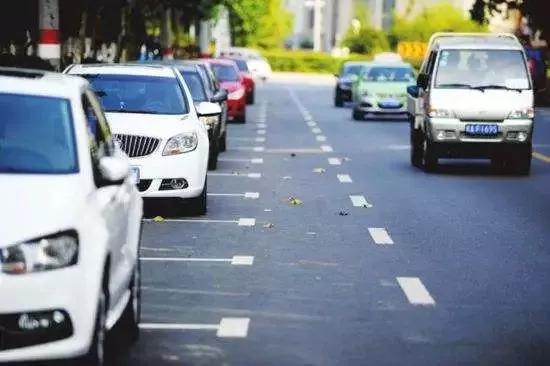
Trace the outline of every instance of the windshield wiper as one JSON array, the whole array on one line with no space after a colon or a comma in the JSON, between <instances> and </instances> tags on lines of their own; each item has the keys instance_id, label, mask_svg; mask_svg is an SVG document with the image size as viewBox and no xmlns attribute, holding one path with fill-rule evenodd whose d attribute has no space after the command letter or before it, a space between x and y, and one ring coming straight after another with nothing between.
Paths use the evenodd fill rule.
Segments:
<instances>
[{"instance_id":1,"label":"windshield wiper","mask_svg":"<svg viewBox=\"0 0 550 366\"><path fill-rule=\"evenodd\" d=\"M481 85L473 87L473 89L484 91L487 89L494 89L505 90L516 91L519 93L523 92L522 91L522 89L514 88L510 88L502 85L492 84L488 84L486 85Z\"/></svg>"},{"instance_id":2,"label":"windshield wiper","mask_svg":"<svg viewBox=\"0 0 550 366\"><path fill-rule=\"evenodd\" d=\"M447 84L440 84L436 86L439 88L462 88L471 89L473 88L472 85L460 83L449 83Z\"/></svg>"}]
</instances>

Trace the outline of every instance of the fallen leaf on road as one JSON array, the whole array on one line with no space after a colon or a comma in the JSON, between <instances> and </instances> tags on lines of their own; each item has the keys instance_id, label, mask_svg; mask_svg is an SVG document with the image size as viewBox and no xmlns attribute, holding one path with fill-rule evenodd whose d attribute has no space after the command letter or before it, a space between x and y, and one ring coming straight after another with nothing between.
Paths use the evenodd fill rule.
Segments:
<instances>
[{"instance_id":1,"label":"fallen leaf on road","mask_svg":"<svg viewBox=\"0 0 550 366\"><path fill-rule=\"evenodd\" d=\"M326 172L326 169L322 168L317 168L313 169L314 174L315 173L317 173L321 174Z\"/></svg>"},{"instance_id":2,"label":"fallen leaf on road","mask_svg":"<svg viewBox=\"0 0 550 366\"><path fill-rule=\"evenodd\" d=\"M341 216L347 216L350 214L347 212L342 210L337 213Z\"/></svg>"},{"instance_id":3,"label":"fallen leaf on road","mask_svg":"<svg viewBox=\"0 0 550 366\"><path fill-rule=\"evenodd\" d=\"M164 221L164 218L161 216L155 216L153 219L154 222L160 222Z\"/></svg>"},{"instance_id":4,"label":"fallen leaf on road","mask_svg":"<svg viewBox=\"0 0 550 366\"><path fill-rule=\"evenodd\" d=\"M302 202L300 199L293 197L289 197L288 200L289 204L294 205L299 205L303 204L303 200Z\"/></svg>"}]
</instances>

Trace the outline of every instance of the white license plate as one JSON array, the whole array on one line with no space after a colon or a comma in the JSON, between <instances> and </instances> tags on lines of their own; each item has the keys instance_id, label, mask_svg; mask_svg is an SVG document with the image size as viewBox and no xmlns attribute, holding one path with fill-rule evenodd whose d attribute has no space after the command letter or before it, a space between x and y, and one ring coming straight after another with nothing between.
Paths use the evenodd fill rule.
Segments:
<instances>
[{"instance_id":1,"label":"white license plate","mask_svg":"<svg viewBox=\"0 0 550 366\"><path fill-rule=\"evenodd\" d=\"M138 184L140 181L140 172L139 168L135 167L131 167L130 170L130 180L131 180L133 184Z\"/></svg>"}]
</instances>

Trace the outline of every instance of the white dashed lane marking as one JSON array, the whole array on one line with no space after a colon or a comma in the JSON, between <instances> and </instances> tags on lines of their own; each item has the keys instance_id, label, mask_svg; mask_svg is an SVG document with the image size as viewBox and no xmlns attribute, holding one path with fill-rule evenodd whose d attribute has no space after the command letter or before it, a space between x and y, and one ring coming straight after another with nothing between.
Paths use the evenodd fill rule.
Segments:
<instances>
[{"instance_id":1,"label":"white dashed lane marking","mask_svg":"<svg viewBox=\"0 0 550 366\"><path fill-rule=\"evenodd\" d=\"M363 195L350 195L350 200L351 200L354 207L362 207L369 208L373 207L372 204L369 203Z\"/></svg>"},{"instance_id":2,"label":"white dashed lane marking","mask_svg":"<svg viewBox=\"0 0 550 366\"><path fill-rule=\"evenodd\" d=\"M255 226L255 218L241 218L238 220L229 220L207 219L172 219L162 218L161 220L149 219L142 219L143 222L158 222L159 224L166 223L211 223L224 224L226 223L237 224L240 226Z\"/></svg>"},{"instance_id":3,"label":"white dashed lane marking","mask_svg":"<svg viewBox=\"0 0 550 366\"><path fill-rule=\"evenodd\" d=\"M316 127L314 128L312 128L312 132L315 134L319 134L323 132L322 131L320 128Z\"/></svg>"},{"instance_id":4,"label":"white dashed lane marking","mask_svg":"<svg viewBox=\"0 0 550 366\"><path fill-rule=\"evenodd\" d=\"M257 129L257 134L261 135L265 135L266 134L266 130L264 129L259 129L258 131Z\"/></svg>"},{"instance_id":5,"label":"white dashed lane marking","mask_svg":"<svg viewBox=\"0 0 550 366\"><path fill-rule=\"evenodd\" d=\"M258 199L259 197L259 192L246 192L244 193L210 193L206 194L210 197L210 196L215 197L240 197L248 199Z\"/></svg>"},{"instance_id":6,"label":"white dashed lane marking","mask_svg":"<svg viewBox=\"0 0 550 366\"><path fill-rule=\"evenodd\" d=\"M338 180L342 183L352 183L352 181L351 177L347 174L337 174L337 176Z\"/></svg>"},{"instance_id":7,"label":"white dashed lane marking","mask_svg":"<svg viewBox=\"0 0 550 366\"><path fill-rule=\"evenodd\" d=\"M328 145L322 145L321 148L322 151L327 152L333 152L333 150L332 146Z\"/></svg>"},{"instance_id":8,"label":"white dashed lane marking","mask_svg":"<svg viewBox=\"0 0 550 366\"><path fill-rule=\"evenodd\" d=\"M328 163L331 165L341 165L341 159L337 158L328 158Z\"/></svg>"},{"instance_id":9,"label":"white dashed lane marking","mask_svg":"<svg viewBox=\"0 0 550 366\"><path fill-rule=\"evenodd\" d=\"M248 147L238 146L236 147L231 147L230 150L237 151L249 151L258 152L262 152L266 149L262 146L258 146Z\"/></svg>"},{"instance_id":10,"label":"white dashed lane marking","mask_svg":"<svg viewBox=\"0 0 550 366\"><path fill-rule=\"evenodd\" d=\"M405 294L409 302L414 305L435 305L435 301L426 288L420 279L416 277L397 277L397 281Z\"/></svg>"},{"instance_id":11,"label":"white dashed lane marking","mask_svg":"<svg viewBox=\"0 0 550 366\"><path fill-rule=\"evenodd\" d=\"M250 322L250 318L231 318L222 318L219 324L205 324L183 323L141 323L139 326L140 329L162 331L180 331L203 330L217 330L216 336L220 338L243 338L247 337Z\"/></svg>"},{"instance_id":12,"label":"white dashed lane marking","mask_svg":"<svg viewBox=\"0 0 550 366\"><path fill-rule=\"evenodd\" d=\"M239 218L238 225L241 226L255 226L256 220L255 218L241 218L240 220Z\"/></svg>"},{"instance_id":13,"label":"white dashed lane marking","mask_svg":"<svg viewBox=\"0 0 550 366\"><path fill-rule=\"evenodd\" d=\"M386 229L382 228L368 228L369 233L371 236L374 242L379 245L391 245L395 243L393 241Z\"/></svg>"},{"instance_id":14,"label":"white dashed lane marking","mask_svg":"<svg viewBox=\"0 0 550 366\"><path fill-rule=\"evenodd\" d=\"M250 178L257 179L261 178L261 173L250 173L230 172L208 172L207 175L209 176L230 177L246 177Z\"/></svg>"},{"instance_id":15,"label":"white dashed lane marking","mask_svg":"<svg viewBox=\"0 0 550 366\"><path fill-rule=\"evenodd\" d=\"M254 260L254 256L246 256L238 255L231 258L200 258L178 257L141 257L140 260L142 261L157 262L223 262L230 263L233 265L246 265L248 266L253 265Z\"/></svg>"},{"instance_id":16,"label":"white dashed lane marking","mask_svg":"<svg viewBox=\"0 0 550 366\"><path fill-rule=\"evenodd\" d=\"M223 162L240 162L256 164L263 164L264 161L263 158L242 159L238 158L219 158L218 161Z\"/></svg>"},{"instance_id":17,"label":"white dashed lane marking","mask_svg":"<svg viewBox=\"0 0 550 366\"><path fill-rule=\"evenodd\" d=\"M307 124L309 127L313 127L317 126L317 123L313 121L308 121Z\"/></svg>"}]
</instances>

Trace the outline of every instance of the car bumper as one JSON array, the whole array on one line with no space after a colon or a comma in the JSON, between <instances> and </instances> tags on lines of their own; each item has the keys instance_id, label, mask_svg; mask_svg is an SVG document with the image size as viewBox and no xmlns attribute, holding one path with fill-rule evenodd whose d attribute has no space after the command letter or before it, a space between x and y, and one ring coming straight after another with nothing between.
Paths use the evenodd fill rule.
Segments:
<instances>
[{"instance_id":1,"label":"car bumper","mask_svg":"<svg viewBox=\"0 0 550 366\"><path fill-rule=\"evenodd\" d=\"M130 159L131 165L139 169L140 180L138 184L138 189L143 198L191 198L199 196L204 188L209 152L207 144L201 144L199 140L199 145L196 150L178 155L168 156L162 156L160 152L144 157ZM183 187L179 189L173 189L170 184L173 179L177 179L183 181Z\"/></svg>"},{"instance_id":2,"label":"car bumper","mask_svg":"<svg viewBox=\"0 0 550 366\"><path fill-rule=\"evenodd\" d=\"M352 100L352 91L350 87L350 89L346 89L339 87L338 87L336 91L337 97L338 98L343 102L351 102Z\"/></svg>"},{"instance_id":3,"label":"car bumper","mask_svg":"<svg viewBox=\"0 0 550 366\"><path fill-rule=\"evenodd\" d=\"M244 116L246 112L246 96L245 94L242 98L234 100L228 99L227 104L228 104L228 108L227 115L229 120Z\"/></svg>"},{"instance_id":4,"label":"car bumper","mask_svg":"<svg viewBox=\"0 0 550 366\"><path fill-rule=\"evenodd\" d=\"M84 273L82 265L62 269L24 275L0 275L0 282L2 290L2 297L5 301L0 301L0 362L30 361L69 358L80 356L88 351L93 331L100 279L95 279L91 273ZM21 329L22 318L26 313L30 319L39 320L31 329ZM45 284L63 284L63 286L45 286ZM71 278L81 280L67 281ZM54 318L54 311L58 311Z\"/></svg>"}]
</instances>

